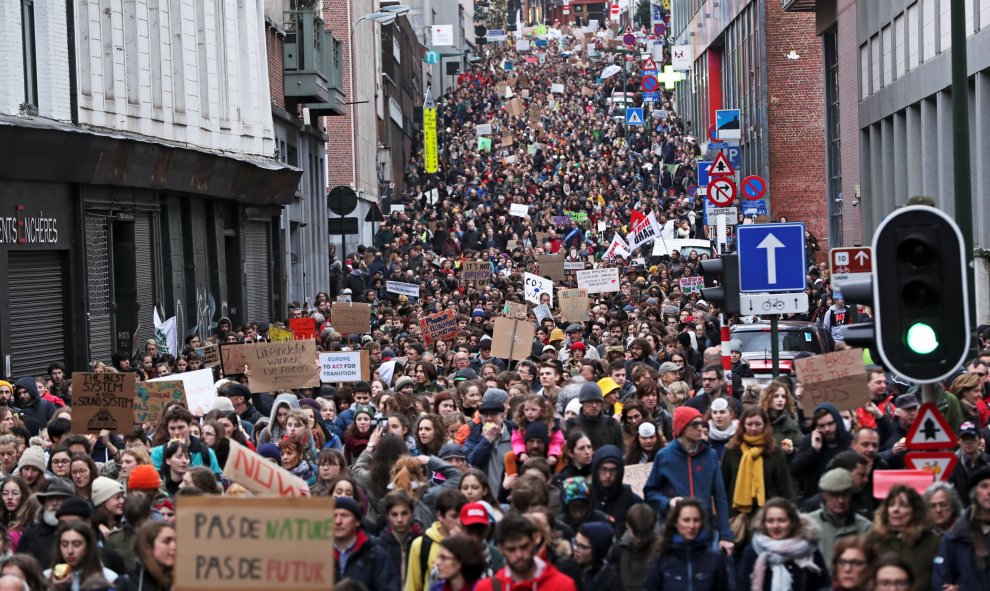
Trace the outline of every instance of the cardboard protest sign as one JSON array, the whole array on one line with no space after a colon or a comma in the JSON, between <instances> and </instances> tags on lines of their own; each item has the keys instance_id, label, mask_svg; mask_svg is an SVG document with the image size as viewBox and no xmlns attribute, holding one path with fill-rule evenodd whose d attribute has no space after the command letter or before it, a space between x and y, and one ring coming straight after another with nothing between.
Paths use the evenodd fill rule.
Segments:
<instances>
[{"instance_id":1,"label":"cardboard protest sign","mask_svg":"<svg viewBox=\"0 0 990 591\"><path fill-rule=\"evenodd\" d=\"M533 309L533 312L536 317L538 323L542 323L545 318L552 318L552 312L549 307L545 304L540 304Z\"/></svg>"},{"instance_id":2,"label":"cardboard protest sign","mask_svg":"<svg viewBox=\"0 0 990 591\"><path fill-rule=\"evenodd\" d=\"M103 430L121 433L131 432L134 425L135 374L130 372L120 373L105 373L73 372L72 377L73 399L71 426L71 432L82 434L94 433L98 434Z\"/></svg>"},{"instance_id":3,"label":"cardboard protest sign","mask_svg":"<svg viewBox=\"0 0 990 591\"><path fill-rule=\"evenodd\" d=\"M205 367L215 367L221 364L220 349L218 345L209 345L196 349L196 352L201 358Z\"/></svg>"},{"instance_id":4,"label":"cardboard protest sign","mask_svg":"<svg viewBox=\"0 0 990 591\"><path fill-rule=\"evenodd\" d=\"M623 479L623 483L631 486L633 492L643 498L643 489L653 467L652 463L638 464L624 466Z\"/></svg>"},{"instance_id":5,"label":"cardboard protest sign","mask_svg":"<svg viewBox=\"0 0 990 591\"><path fill-rule=\"evenodd\" d=\"M804 387L802 405L809 417L819 404L826 402L833 404L839 411L843 410L859 408L869 403L870 397L867 386L867 380L863 358L862 349L851 349L795 360L794 364L799 378Z\"/></svg>"},{"instance_id":6,"label":"cardboard protest sign","mask_svg":"<svg viewBox=\"0 0 990 591\"><path fill-rule=\"evenodd\" d=\"M506 301L503 308L503 313L506 317L524 320L528 318L528 308L526 304L510 301Z\"/></svg>"},{"instance_id":7,"label":"cardboard protest sign","mask_svg":"<svg viewBox=\"0 0 990 591\"><path fill-rule=\"evenodd\" d=\"M522 361L532 354L532 348L535 335L535 325L529 321L500 317L496 317L493 333L492 356L502 359L513 359Z\"/></svg>"},{"instance_id":8,"label":"cardboard protest sign","mask_svg":"<svg viewBox=\"0 0 990 591\"><path fill-rule=\"evenodd\" d=\"M312 339L316 337L316 324L315 319L306 317L308 318L293 318L289 320L290 330L292 331L295 340L299 340Z\"/></svg>"},{"instance_id":9,"label":"cardboard protest sign","mask_svg":"<svg viewBox=\"0 0 990 591\"><path fill-rule=\"evenodd\" d=\"M364 303L331 303L331 326L338 332L342 334L364 334L370 332L371 324L371 308L370 304Z\"/></svg>"},{"instance_id":10,"label":"cardboard protest sign","mask_svg":"<svg viewBox=\"0 0 990 591\"><path fill-rule=\"evenodd\" d=\"M240 484L257 495L270 495L288 497L310 497L308 484L299 477L271 462L246 446L242 445L231 439L228 458L223 468L223 475L232 481Z\"/></svg>"},{"instance_id":11,"label":"cardboard protest sign","mask_svg":"<svg viewBox=\"0 0 990 591\"><path fill-rule=\"evenodd\" d=\"M491 266L489 262L485 261L465 261L462 265L461 278L465 281L473 281L481 283L488 283L491 279Z\"/></svg>"},{"instance_id":12,"label":"cardboard protest sign","mask_svg":"<svg viewBox=\"0 0 990 591\"><path fill-rule=\"evenodd\" d=\"M431 344L436 341L441 340L451 340L457 335L457 320L456 313L451 309L446 309L442 311L425 317L420 320L422 332L427 344Z\"/></svg>"},{"instance_id":13,"label":"cardboard protest sign","mask_svg":"<svg viewBox=\"0 0 990 591\"><path fill-rule=\"evenodd\" d=\"M222 368L225 376L235 375L244 373L244 355L243 351L244 345L239 343L232 344L224 344L220 346Z\"/></svg>"},{"instance_id":14,"label":"cardboard protest sign","mask_svg":"<svg viewBox=\"0 0 990 591\"><path fill-rule=\"evenodd\" d=\"M275 326L270 326L268 333L269 342L286 342L294 340L293 332L289 329Z\"/></svg>"},{"instance_id":15,"label":"cardboard protest sign","mask_svg":"<svg viewBox=\"0 0 990 591\"><path fill-rule=\"evenodd\" d=\"M246 364L250 371L249 388L252 393L269 392L281 392L298 388L318 387L320 383L316 344L313 340L272 343L247 344L244 351Z\"/></svg>"},{"instance_id":16,"label":"cardboard protest sign","mask_svg":"<svg viewBox=\"0 0 990 591\"><path fill-rule=\"evenodd\" d=\"M386 281L386 291L389 292L407 296L408 297L413 297L418 298L420 286L416 284L394 281Z\"/></svg>"},{"instance_id":17,"label":"cardboard protest sign","mask_svg":"<svg viewBox=\"0 0 990 591\"><path fill-rule=\"evenodd\" d=\"M184 496L176 502L176 530L178 535L173 586L174 591L262 591L291 589L295 591L321 591L334 588L333 539L334 503L331 497L318 497L302 499L233 497L206 495L202 496Z\"/></svg>"},{"instance_id":18,"label":"cardboard protest sign","mask_svg":"<svg viewBox=\"0 0 990 591\"><path fill-rule=\"evenodd\" d=\"M530 93L529 89L523 89L520 94L521 94L522 98L526 99L530 98Z\"/></svg>"},{"instance_id":19,"label":"cardboard protest sign","mask_svg":"<svg viewBox=\"0 0 990 591\"><path fill-rule=\"evenodd\" d=\"M579 288L575 289L562 289L558 291L559 304L561 311L561 316L564 321L571 322L584 322L589 320L589 298L587 289Z\"/></svg>"},{"instance_id":20,"label":"cardboard protest sign","mask_svg":"<svg viewBox=\"0 0 990 591\"><path fill-rule=\"evenodd\" d=\"M506 133L501 136L501 147L508 147L513 145L514 141L513 137L510 133Z\"/></svg>"},{"instance_id":21,"label":"cardboard protest sign","mask_svg":"<svg viewBox=\"0 0 990 591\"><path fill-rule=\"evenodd\" d=\"M702 277L698 276L693 276L689 277L685 277L679 278L679 283L681 290L684 294L689 294L696 291L700 292L700 291L704 286L704 281Z\"/></svg>"},{"instance_id":22,"label":"cardboard protest sign","mask_svg":"<svg viewBox=\"0 0 990 591\"><path fill-rule=\"evenodd\" d=\"M533 102L529 108L529 119L532 121L538 121L541 115L541 107L537 103Z\"/></svg>"},{"instance_id":23,"label":"cardboard protest sign","mask_svg":"<svg viewBox=\"0 0 990 591\"><path fill-rule=\"evenodd\" d=\"M564 84L560 83L553 83L551 86L551 92L557 94L564 94L565 90Z\"/></svg>"},{"instance_id":24,"label":"cardboard protest sign","mask_svg":"<svg viewBox=\"0 0 990 591\"><path fill-rule=\"evenodd\" d=\"M564 266L564 257L562 253L557 255L537 255L540 273L545 276L556 281L562 281L565 279Z\"/></svg>"},{"instance_id":25,"label":"cardboard protest sign","mask_svg":"<svg viewBox=\"0 0 990 591\"><path fill-rule=\"evenodd\" d=\"M510 206L510 215L518 217L527 218L529 217L529 206L525 204L513 203Z\"/></svg>"},{"instance_id":26,"label":"cardboard protest sign","mask_svg":"<svg viewBox=\"0 0 990 591\"><path fill-rule=\"evenodd\" d=\"M515 164L518 160L517 156L514 154L504 158L502 161L504 165L508 165Z\"/></svg>"},{"instance_id":27,"label":"cardboard protest sign","mask_svg":"<svg viewBox=\"0 0 990 591\"><path fill-rule=\"evenodd\" d=\"M185 393L185 398L188 408L194 412L198 407L205 413L212 409L213 403L217 397L213 370L208 368L148 380L148 382L161 382L178 381L182 382Z\"/></svg>"},{"instance_id":28,"label":"cardboard protest sign","mask_svg":"<svg viewBox=\"0 0 990 591\"><path fill-rule=\"evenodd\" d=\"M487 136L492 134L492 128L491 124L479 124L475 126L476 136Z\"/></svg>"},{"instance_id":29,"label":"cardboard protest sign","mask_svg":"<svg viewBox=\"0 0 990 591\"><path fill-rule=\"evenodd\" d=\"M587 289L589 294L595 293L618 292L620 289L619 276L619 272L617 268L611 267L577 271L577 279L578 287Z\"/></svg>"},{"instance_id":30,"label":"cardboard protest sign","mask_svg":"<svg viewBox=\"0 0 990 591\"><path fill-rule=\"evenodd\" d=\"M519 98L514 98L509 101L506 108L511 116L521 116L525 111L525 106L523 101Z\"/></svg>"},{"instance_id":31,"label":"cardboard protest sign","mask_svg":"<svg viewBox=\"0 0 990 591\"><path fill-rule=\"evenodd\" d=\"M548 241L550 237L550 233L548 232L537 231L535 234L537 242L536 246L542 246Z\"/></svg>"},{"instance_id":32,"label":"cardboard protest sign","mask_svg":"<svg viewBox=\"0 0 990 591\"><path fill-rule=\"evenodd\" d=\"M356 351L352 352L319 352L320 370L320 381L324 383L370 381L370 363L368 351Z\"/></svg>"},{"instance_id":33,"label":"cardboard protest sign","mask_svg":"<svg viewBox=\"0 0 990 591\"><path fill-rule=\"evenodd\" d=\"M553 281L528 272L524 274L524 299L535 304L540 304L544 295L549 296L549 305L553 306Z\"/></svg>"},{"instance_id":34,"label":"cardboard protest sign","mask_svg":"<svg viewBox=\"0 0 990 591\"><path fill-rule=\"evenodd\" d=\"M594 96L595 92L593 89L586 87L582 87L581 90L582 95L587 96Z\"/></svg>"},{"instance_id":35,"label":"cardboard protest sign","mask_svg":"<svg viewBox=\"0 0 990 591\"><path fill-rule=\"evenodd\" d=\"M166 380L168 381L142 382L136 383L135 389L134 410L134 423L139 424L150 423L155 424L160 420L166 405L172 402L180 402L185 405L185 394L183 382L176 380Z\"/></svg>"}]
</instances>

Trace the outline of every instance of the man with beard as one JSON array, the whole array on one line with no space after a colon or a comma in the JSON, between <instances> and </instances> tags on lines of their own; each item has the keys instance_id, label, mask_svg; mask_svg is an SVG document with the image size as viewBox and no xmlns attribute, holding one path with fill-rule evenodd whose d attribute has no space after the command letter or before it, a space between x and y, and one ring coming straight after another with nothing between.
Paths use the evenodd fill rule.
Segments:
<instances>
[{"instance_id":1,"label":"man with beard","mask_svg":"<svg viewBox=\"0 0 990 591\"><path fill-rule=\"evenodd\" d=\"M537 527L526 517L510 512L499 523L496 530L496 542L506 564L504 568L498 570L493 577L479 581L475 587L475 591L496 591L496 589L508 591L522 590L531 591L576 591L576 586L572 579L559 571L553 564L537 557L537 545L536 541Z\"/></svg>"},{"instance_id":2,"label":"man with beard","mask_svg":"<svg viewBox=\"0 0 990 591\"><path fill-rule=\"evenodd\" d=\"M37 435L39 430L52 418L56 409L54 405L46 400L41 399L35 378L26 376L14 381L14 405L22 412L22 419L32 435Z\"/></svg>"}]
</instances>

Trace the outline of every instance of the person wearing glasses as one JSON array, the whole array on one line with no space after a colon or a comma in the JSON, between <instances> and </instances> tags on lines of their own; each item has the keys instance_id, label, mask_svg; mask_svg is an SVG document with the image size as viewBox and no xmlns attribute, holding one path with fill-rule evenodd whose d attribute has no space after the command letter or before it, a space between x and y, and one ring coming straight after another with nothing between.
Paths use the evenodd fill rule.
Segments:
<instances>
[{"instance_id":1,"label":"person wearing glasses","mask_svg":"<svg viewBox=\"0 0 990 591\"><path fill-rule=\"evenodd\" d=\"M916 579L912 571L911 563L901 557L894 555L886 555L876 564L871 589L877 591L914 591L928 588L915 585ZM981 589L981 586L967 587L948 585L944 587L937 587L943 591L957 591L961 589Z\"/></svg>"},{"instance_id":2,"label":"person wearing glasses","mask_svg":"<svg viewBox=\"0 0 990 591\"><path fill-rule=\"evenodd\" d=\"M876 563L878 558L875 548L862 537L850 536L840 540L834 547L834 557L831 563L833 578L833 589L837 591L866 591L869 583L872 566Z\"/></svg>"},{"instance_id":3,"label":"person wearing glasses","mask_svg":"<svg viewBox=\"0 0 990 591\"><path fill-rule=\"evenodd\" d=\"M645 500L664 516L687 496L699 499L709 518L714 507L720 549L728 553L732 553L734 537L729 525L729 509L726 491L717 455L704 439L704 418L697 409L683 405L675 410L672 430L675 440L658 453L644 488Z\"/></svg>"}]
</instances>

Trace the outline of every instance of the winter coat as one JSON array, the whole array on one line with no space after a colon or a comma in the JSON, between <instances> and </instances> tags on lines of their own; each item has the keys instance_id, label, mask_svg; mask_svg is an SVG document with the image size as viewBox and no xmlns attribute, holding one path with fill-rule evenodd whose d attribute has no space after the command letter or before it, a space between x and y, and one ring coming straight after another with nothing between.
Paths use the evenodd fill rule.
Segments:
<instances>
[{"instance_id":1,"label":"winter coat","mask_svg":"<svg viewBox=\"0 0 990 591\"><path fill-rule=\"evenodd\" d=\"M955 584L959 590L986 589L990 576L990 559L981 569L975 553L972 509L968 509L960 518L952 529L942 538L938 553L934 561L931 589L941 590L945 584ZM983 534L983 545L990 548L990 534Z\"/></svg>"},{"instance_id":2,"label":"winter coat","mask_svg":"<svg viewBox=\"0 0 990 591\"><path fill-rule=\"evenodd\" d=\"M798 448L804 439L804 435L796 418L785 410L770 422L773 429L775 442L779 445L785 439L790 439L795 449Z\"/></svg>"},{"instance_id":3,"label":"winter coat","mask_svg":"<svg viewBox=\"0 0 990 591\"><path fill-rule=\"evenodd\" d=\"M792 578L792 584L789 591L818 591L833 588L829 570L818 547L814 551L813 559L818 572L809 567L801 567L792 559L788 559L784 564ZM747 545L742 555L742 561L738 564L737 589L751 589L751 579L759 556L752 545ZM818 537L817 523L803 515L801 525L794 537L815 541ZM752 589L754 591L770 591L773 580L771 565L767 563L762 589ZM814 545L820 547L820 541Z\"/></svg>"},{"instance_id":4,"label":"winter coat","mask_svg":"<svg viewBox=\"0 0 990 591\"><path fill-rule=\"evenodd\" d=\"M434 521L423 535L413 540L409 548L407 560L407 569L403 590L408 591L422 591L430 588L430 581L436 559L439 552L440 544L444 537L440 529L440 522ZM429 539L426 561L426 570L422 569L424 562L422 558L425 537Z\"/></svg>"},{"instance_id":5,"label":"winter coat","mask_svg":"<svg viewBox=\"0 0 990 591\"><path fill-rule=\"evenodd\" d=\"M534 578L518 582L514 581L508 567L502 568L491 578L487 578L478 582L473 591L577 591L574 581L551 564L546 562L539 558L535 558L537 564ZM493 583L493 579L497 579L500 584L496 587Z\"/></svg>"},{"instance_id":6,"label":"winter coat","mask_svg":"<svg viewBox=\"0 0 990 591\"><path fill-rule=\"evenodd\" d=\"M868 533L872 527L872 523L863 516L851 511L843 518L838 517L823 507L810 513L809 518L816 522L820 528L819 541L819 548L826 564L832 565L833 552L834 545L842 538L848 536L859 536Z\"/></svg>"},{"instance_id":7,"label":"winter coat","mask_svg":"<svg viewBox=\"0 0 990 591\"><path fill-rule=\"evenodd\" d=\"M595 417L586 417L582 409L577 416L567 421L566 430L568 434L577 429L586 434L591 442L593 449L597 450L604 445L611 444L621 449L623 445L623 439L619 422L607 416L603 412Z\"/></svg>"},{"instance_id":8,"label":"winter coat","mask_svg":"<svg viewBox=\"0 0 990 591\"><path fill-rule=\"evenodd\" d=\"M611 517L614 522L616 532L620 534L625 531L625 521L627 512L631 506L644 500L631 490L631 485L623 484L624 472L624 465L621 449L613 445L606 445L596 451L592 464L591 499L592 507L605 513ZM603 486L598 475L598 469L602 463L608 460L614 461L618 469L615 483L610 487Z\"/></svg>"},{"instance_id":9,"label":"winter coat","mask_svg":"<svg viewBox=\"0 0 990 591\"><path fill-rule=\"evenodd\" d=\"M114 582L114 588L118 591L171 591L168 589L162 589L157 581L147 571L142 562L136 562L126 575L117 578Z\"/></svg>"},{"instance_id":10,"label":"winter coat","mask_svg":"<svg viewBox=\"0 0 990 591\"><path fill-rule=\"evenodd\" d=\"M780 447L775 447L769 455L763 454L763 477L765 492L765 499L769 500L775 497L791 498L792 492L786 456ZM742 450L738 447L725 450L721 462L721 468L726 491L731 503L734 494L736 482L742 460Z\"/></svg>"},{"instance_id":11,"label":"winter coat","mask_svg":"<svg viewBox=\"0 0 990 591\"><path fill-rule=\"evenodd\" d=\"M32 400L29 404L25 405L20 404L15 398L14 403L23 414L24 418L33 419L24 421L30 431L32 436L37 435L41 427L45 426L50 421L56 410L55 405L48 401L41 398L38 390L36 380L32 377L26 376L16 380L14 383L15 388L24 388L31 394Z\"/></svg>"},{"instance_id":12,"label":"winter coat","mask_svg":"<svg viewBox=\"0 0 990 591\"><path fill-rule=\"evenodd\" d=\"M298 398L294 394L284 393L277 396L271 410L268 426L259 435L257 439L259 445L266 443L273 443L278 444L285 434L284 428L280 426L277 421L277 414L280 407L285 406L290 410L299 408Z\"/></svg>"},{"instance_id":13,"label":"winter coat","mask_svg":"<svg viewBox=\"0 0 990 591\"><path fill-rule=\"evenodd\" d=\"M468 463L472 466L486 472L493 493L497 498L502 489L502 483L505 470L504 465L505 454L512 451L512 432L515 428L512 422L505 420L503 424L500 437L494 444L490 442L482 434L483 423L471 424L470 429L469 441L473 440L474 444L468 452Z\"/></svg>"},{"instance_id":14,"label":"winter coat","mask_svg":"<svg viewBox=\"0 0 990 591\"><path fill-rule=\"evenodd\" d=\"M652 536L640 544L635 542L630 532L626 531L617 543L612 546L608 560L615 566L619 573L624 591L643 591L645 578L647 573L647 567L656 538Z\"/></svg>"},{"instance_id":15,"label":"winter coat","mask_svg":"<svg viewBox=\"0 0 990 591\"><path fill-rule=\"evenodd\" d=\"M942 535L926 529L915 542L907 542L898 534L891 532L881 538L875 530L869 534L868 539L874 543L879 557L890 553L896 554L908 562L912 567L917 589L927 589L931 588L933 561L939 551Z\"/></svg>"},{"instance_id":16,"label":"winter coat","mask_svg":"<svg viewBox=\"0 0 990 591\"><path fill-rule=\"evenodd\" d=\"M699 499L710 516L713 508L720 539L732 541L734 536L729 526L729 506L723 479L716 453L703 441L691 455L686 451L679 440L675 440L658 453L649 476L644 486L644 495L648 503L663 516L666 516L671 498L678 497L694 497Z\"/></svg>"},{"instance_id":17,"label":"winter coat","mask_svg":"<svg viewBox=\"0 0 990 591\"><path fill-rule=\"evenodd\" d=\"M340 552L334 548L334 557L335 581L340 581L345 578L356 580L363 584L368 591L399 591L399 578L390 577L393 571L387 563L387 557L382 547L373 539L368 537L363 531L359 531L357 540L347 559L346 564L342 565Z\"/></svg>"},{"instance_id":18,"label":"winter coat","mask_svg":"<svg viewBox=\"0 0 990 591\"><path fill-rule=\"evenodd\" d=\"M815 450L812 446L812 437L808 436L802 441L791 462L790 469L791 474L797 481L799 490L803 498L815 494L818 490L818 481L833 458L839 453L848 450L852 441L852 436L846 429L838 410L832 404L822 403L816 407L815 412L821 409L827 410L832 416L836 424L836 441L830 445L824 441L820 450Z\"/></svg>"},{"instance_id":19,"label":"winter coat","mask_svg":"<svg viewBox=\"0 0 990 591\"><path fill-rule=\"evenodd\" d=\"M666 590L685 591L721 591L729 588L727 567L724 555L720 552L711 548L711 540L707 532L694 541L686 541L676 534L666 552L646 567L646 577L642 584L643 591L662 591Z\"/></svg>"},{"instance_id":20,"label":"winter coat","mask_svg":"<svg viewBox=\"0 0 990 591\"><path fill-rule=\"evenodd\" d=\"M398 540L389 527L382 531L378 538L379 544L385 554L387 563L391 570L390 577L400 581L400 585L404 586L405 579L408 568L408 563L412 542L424 532L417 523L413 523L411 530L402 541Z\"/></svg>"},{"instance_id":21,"label":"winter coat","mask_svg":"<svg viewBox=\"0 0 990 591\"><path fill-rule=\"evenodd\" d=\"M591 567L585 568L570 559L558 562L557 567L575 581L580 591L609 591L621 587L621 580L617 571L606 559L613 540L613 529L609 524L593 522L582 525L581 529L583 534L588 537L592 550Z\"/></svg>"}]
</instances>

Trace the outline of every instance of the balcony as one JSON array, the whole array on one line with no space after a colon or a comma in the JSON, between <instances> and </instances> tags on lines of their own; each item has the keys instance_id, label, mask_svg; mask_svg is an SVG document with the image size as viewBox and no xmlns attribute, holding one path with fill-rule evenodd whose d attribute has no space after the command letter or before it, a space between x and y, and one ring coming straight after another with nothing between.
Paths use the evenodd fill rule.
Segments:
<instances>
[{"instance_id":1,"label":"balcony","mask_svg":"<svg viewBox=\"0 0 990 591\"><path fill-rule=\"evenodd\" d=\"M816 0L781 0L783 10L787 12L816 12Z\"/></svg>"},{"instance_id":2,"label":"balcony","mask_svg":"<svg viewBox=\"0 0 990 591\"><path fill-rule=\"evenodd\" d=\"M324 22L314 10L284 11L283 18L286 35L283 47L283 66L285 99L290 112L297 106L308 108L313 116L345 115L343 84L342 51L341 44L325 26Z\"/></svg>"}]
</instances>

